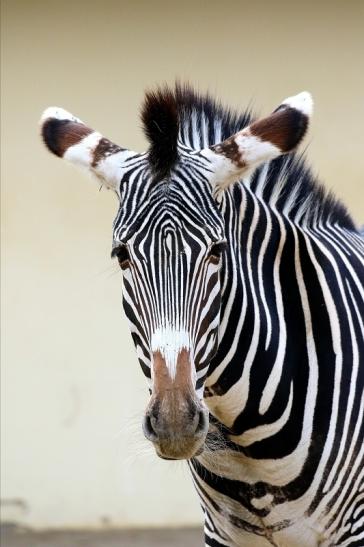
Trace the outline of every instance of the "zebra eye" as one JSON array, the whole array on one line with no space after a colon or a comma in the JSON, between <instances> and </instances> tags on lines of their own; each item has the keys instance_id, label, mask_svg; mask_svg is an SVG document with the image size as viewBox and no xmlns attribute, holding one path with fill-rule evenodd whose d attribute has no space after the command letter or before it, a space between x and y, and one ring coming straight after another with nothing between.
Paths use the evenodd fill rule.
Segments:
<instances>
[{"instance_id":1,"label":"zebra eye","mask_svg":"<svg viewBox=\"0 0 364 547\"><path fill-rule=\"evenodd\" d=\"M217 264L220 260L222 254L226 246L226 242L221 242L219 243L214 243L209 250L208 254L208 258L214 263Z\"/></svg>"},{"instance_id":2,"label":"zebra eye","mask_svg":"<svg viewBox=\"0 0 364 547\"><path fill-rule=\"evenodd\" d=\"M120 267L124 270L129 266L130 258L128 247L125 245L121 245L113 249L112 253L112 257L116 256L118 260Z\"/></svg>"}]
</instances>

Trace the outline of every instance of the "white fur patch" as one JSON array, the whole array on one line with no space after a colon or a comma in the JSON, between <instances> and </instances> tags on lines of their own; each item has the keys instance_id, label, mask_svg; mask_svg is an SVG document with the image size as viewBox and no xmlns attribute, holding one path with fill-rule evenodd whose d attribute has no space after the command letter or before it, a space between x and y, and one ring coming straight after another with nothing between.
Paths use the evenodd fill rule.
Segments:
<instances>
[{"instance_id":1,"label":"white fur patch","mask_svg":"<svg viewBox=\"0 0 364 547\"><path fill-rule=\"evenodd\" d=\"M273 502L274 498L272 494L267 494L262 497L258 498L253 498L251 499L251 503L257 510L262 509L269 508Z\"/></svg>"},{"instance_id":2,"label":"white fur patch","mask_svg":"<svg viewBox=\"0 0 364 547\"><path fill-rule=\"evenodd\" d=\"M130 157L133 153L127 150L122 150L110 155L100 160L96 167L91 169L96 175L108 188L113 189L118 191L118 187L122 176L123 166L126 159Z\"/></svg>"},{"instance_id":3,"label":"white fur patch","mask_svg":"<svg viewBox=\"0 0 364 547\"><path fill-rule=\"evenodd\" d=\"M275 158L282 154L280 149L269 141L262 140L258 137L249 134L248 130L244 130L244 131L236 135L235 142L237 144L241 161L245 163L249 167Z\"/></svg>"},{"instance_id":4,"label":"white fur patch","mask_svg":"<svg viewBox=\"0 0 364 547\"><path fill-rule=\"evenodd\" d=\"M215 184L216 186L222 189L226 188L231 184L235 182L240 177L241 169L238 169L236 165L229 159L221 154L218 154L209 148L207 148L201 151L201 155L207 158L211 164L212 171L209 177L210 182L214 188Z\"/></svg>"},{"instance_id":5,"label":"white fur patch","mask_svg":"<svg viewBox=\"0 0 364 547\"><path fill-rule=\"evenodd\" d=\"M93 152L102 137L100 133L94 132L81 139L78 144L68 147L63 156L63 158L75 164L79 165L83 167L89 168L93 160Z\"/></svg>"},{"instance_id":6,"label":"white fur patch","mask_svg":"<svg viewBox=\"0 0 364 547\"><path fill-rule=\"evenodd\" d=\"M167 325L156 329L152 335L151 340L151 348L152 352L160 352L165 361L171 377L173 379L175 378L177 369L177 361L179 353L184 349L189 351L191 347L191 343L189 333L182 329L177 329L169 325Z\"/></svg>"},{"instance_id":7,"label":"white fur patch","mask_svg":"<svg viewBox=\"0 0 364 547\"><path fill-rule=\"evenodd\" d=\"M41 117L40 122L41 123L49 119L68 120L79 123L83 123L81 120L62 108L60 107L48 107L43 113Z\"/></svg>"},{"instance_id":8,"label":"white fur patch","mask_svg":"<svg viewBox=\"0 0 364 547\"><path fill-rule=\"evenodd\" d=\"M92 175L96 176L98 180L108 188L115 190L118 182L121 177L121 169L122 163L125 158L125 153L124 151L105 158L93 169L92 164L94 157L94 151L102 138L101 134L95 131L83 138L76 144L67 148L63 156L63 158L78 167L85 169Z\"/></svg>"},{"instance_id":9,"label":"white fur patch","mask_svg":"<svg viewBox=\"0 0 364 547\"><path fill-rule=\"evenodd\" d=\"M312 97L310 93L305 91L293 96L288 98L283 101L281 105L286 105L297 110L298 110L308 117L311 117L313 110L313 101Z\"/></svg>"},{"instance_id":10,"label":"white fur patch","mask_svg":"<svg viewBox=\"0 0 364 547\"><path fill-rule=\"evenodd\" d=\"M212 172L209 177L211 185L216 188L223 190L243 176L247 177L252 170L260 164L278 157L283 152L276 146L268 141L264 141L250 133L248 128L236 134L234 140L238 148L239 158L235 158L234 161L222 153L218 153L210 149L203 149L200 154L207 158L211 164ZM241 165L236 164L237 159Z\"/></svg>"}]
</instances>

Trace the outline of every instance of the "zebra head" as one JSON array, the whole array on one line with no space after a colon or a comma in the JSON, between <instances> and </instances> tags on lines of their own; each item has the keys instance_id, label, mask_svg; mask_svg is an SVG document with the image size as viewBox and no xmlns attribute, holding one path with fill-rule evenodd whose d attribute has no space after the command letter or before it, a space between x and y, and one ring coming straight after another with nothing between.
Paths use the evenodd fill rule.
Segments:
<instances>
[{"instance_id":1,"label":"zebra head","mask_svg":"<svg viewBox=\"0 0 364 547\"><path fill-rule=\"evenodd\" d=\"M53 153L87 169L118 195L120 206L114 223L112 253L118 260L123 273L123 303L140 364L149 384L151 397L144 416L143 428L145 435L154 445L158 456L167 459L188 459L200 453L203 448L209 425L209 414L203 399L205 382L211 362L217 350L225 256L229 252L227 228L221 196L230 185L261 164L293 149L300 141L306 131L311 104L310 95L304 93L284 101L272 115L249 125L220 142L221 128L208 126L208 117L194 110L193 103L199 99L177 86L175 92L164 90L147 94L142 117L150 148L146 154L138 154L117 146L64 110L57 108L47 109L42 118L42 134L46 145Z\"/></svg>"}]
</instances>

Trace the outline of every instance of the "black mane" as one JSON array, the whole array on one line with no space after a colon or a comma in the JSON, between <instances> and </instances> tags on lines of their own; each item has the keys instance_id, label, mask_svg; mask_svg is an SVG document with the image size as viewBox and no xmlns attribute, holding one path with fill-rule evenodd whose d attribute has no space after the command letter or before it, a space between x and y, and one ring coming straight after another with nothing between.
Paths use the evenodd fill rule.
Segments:
<instances>
[{"instance_id":1,"label":"black mane","mask_svg":"<svg viewBox=\"0 0 364 547\"><path fill-rule=\"evenodd\" d=\"M247 111L240 115L224 107L217 101L207 94L202 96L189 85L176 83L174 89L165 86L146 93L141 112L141 116L144 132L150 144L149 155L149 161L156 175L161 177L167 175L178 159L178 150L177 143L178 139L185 146L198 149L215 144L247 126L251 120L251 114ZM216 121L221 125L221 133L216 133ZM198 144L195 148L192 143L198 139ZM195 116L196 123L193 127L193 116ZM193 134L196 128L199 134Z\"/></svg>"},{"instance_id":2,"label":"black mane","mask_svg":"<svg viewBox=\"0 0 364 547\"><path fill-rule=\"evenodd\" d=\"M173 89L166 86L147 92L141 112L141 116L144 132L150 144L148 155L150 165L156 179L166 178L178 159L178 144L197 150L220 142L247 126L254 118L249 110L239 114L227 108L207 94L202 96L187 84L176 83ZM276 204L278 210L282 210L294 193L295 197L287 215L293 218L301 205L305 203L305 223L326 222L335 223L352 230L356 229L354 223L345 206L321 185L306 165L302 156L294 153L277 158L271 162L262 193L262 195L268 204L280 180L284 179ZM257 189L260 170L257 170L250 181L253 192Z\"/></svg>"}]
</instances>

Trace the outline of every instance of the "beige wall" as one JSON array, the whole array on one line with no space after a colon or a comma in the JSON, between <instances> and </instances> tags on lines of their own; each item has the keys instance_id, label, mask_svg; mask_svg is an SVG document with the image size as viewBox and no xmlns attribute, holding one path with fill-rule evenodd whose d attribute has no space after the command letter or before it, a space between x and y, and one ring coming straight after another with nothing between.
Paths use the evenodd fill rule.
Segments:
<instances>
[{"instance_id":1,"label":"beige wall","mask_svg":"<svg viewBox=\"0 0 364 547\"><path fill-rule=\"evenodd\" d=\"M35 526L96 525L109 522L116 525L172 524L198 522L201 516L185 465L158 461L140 434L140 418L147 398L146 389L121 311L121 277L117 266L110 261L111 225L116 208L114 198L47 153L38 139L37 121L43 108L53 104L65 107L120 144L141 151L146 144L139 128L138 111L145 87L180 76L220 96L228 104L242 108L250 102L265 114L285 97L306 88L313 93L317 109L309 138L308 157L325 184L342 196L358 221L364 222L363 184L364 62L363 44L364 6L363 1L321 2L161 2L9 0L3 2L2 154L3 210L3 365L2 490L4 517Z\"/></svg>"}]
</instances>

